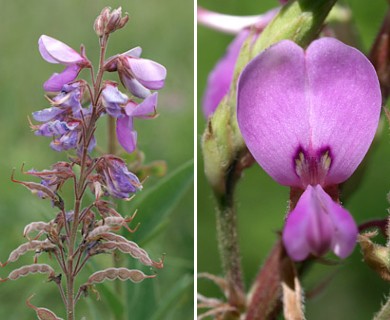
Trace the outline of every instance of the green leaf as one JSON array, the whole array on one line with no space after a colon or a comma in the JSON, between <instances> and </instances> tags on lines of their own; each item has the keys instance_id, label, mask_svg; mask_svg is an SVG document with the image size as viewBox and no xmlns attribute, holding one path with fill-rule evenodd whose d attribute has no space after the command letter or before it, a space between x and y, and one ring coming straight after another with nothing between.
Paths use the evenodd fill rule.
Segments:
<instances>
[{"instance_id":1,"label":"green leaf","mask_svg":"<svg viewBox=\"0 0 390 320\"><path fill-rule=\"evenodd\" d=\"M193 178L193 160L190 160L178 168L170 174L157 182L155 185L148 188L138 194L131 203L133 208L138 209L139 215L138 217L141 224L138 230L132 235L132 240L142 245L145 244L147 238L150 239L149 235L153 234L160 228L160 224L165 222L181 199L189 189L192 184Z\"/></svg>"},{"instance_id":2,"label":"green leaf","mask_svg":"<svg viewBox=\"0 0 390 320\"><path fill-rule=\"evenodd\" d=\"M85 300L87 305L90 312L90 314L94 320L103 320L102 316L101 315L97 310L96 306L95 305L96 302L91 299L92 298L88 298L86 299Z\"/></svg>"},{"instance_id":3,"label":"green leaf","mask_svg":"<svg viewBox=\"0 0 390 320\"><path fill-rule=\"evenodd\" d=\"M163 299L159 301L158 307L150 319L153 320L162 320L167 318L166 316L167 312L171 311L173 307L177 302L180 298L188 289L193 283L193 275L185 274L180 280L176 282L174 286L165 294Z\"/></svg>"},{"instance_id":4,"label":"green leaf","mask_svg":"<svg viewBox=\"0 0 390 320\"><path fill-rule=\"evenodd\" d=\"M126 283L126 292L127 296L126 301L126 319L130 320L139 319L150 319L150 316L153 310L158 304L156 292L157 290L157 286L159 285L158 278L153 279L145 279L150 281L147 281L142 282L142 284L135 284L130 282ZM141 268L141 264L138 261L133 268L137 269Z\"/></svg>"},{"instance_id":5,"label":"green leaf","mask_svg":"<svg viewBox=\"0 0 390 320\"><path fill-rule=\"evenodd\" d=\"M124 309L124 308L123 304L121 300L122 296L114 293L113 291L109 289L107 285L103 283L104 284L99 284L98 289L104 298L105 301L114 315L115 319L120 320L118 319L123 319Z\"/></svg>"},{"instance_id":6,"label":"green leaf","mask_svg":"<svg viewBox=\"0 0 390 320\"><path fill-rule=\"evenodd\" d=\"M110 310L110 314L113 314L115 320L122 320L124 315L124 311L123 296L116 293L111 289L107 283L102 283L95 287L99 293L102 297L102 302L106 304ZM86 267L92 274L95 270L99 270L102 268L94 260L90 260ZM91 295L85 299L87 302L90 309L96 313L92 306L97 301L93 301L94 299L93 295ZM93 319L99 319L94 317Z\"/></svg>"}]
</instances>

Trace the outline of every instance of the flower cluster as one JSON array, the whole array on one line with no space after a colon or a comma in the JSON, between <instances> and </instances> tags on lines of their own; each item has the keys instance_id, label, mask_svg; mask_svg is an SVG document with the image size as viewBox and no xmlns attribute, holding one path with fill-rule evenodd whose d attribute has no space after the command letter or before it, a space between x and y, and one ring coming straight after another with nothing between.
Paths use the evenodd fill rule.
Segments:
<instances>
[{"instance_id":1,"label":"flower cluster","mask_svg":"<svg viewBox=\"0 0 390 320\"><path fill-rule=\"evenodd\" d=\"M85 85L84 81L79 81L63 85L61 92L52 99L50 99L51 107L33 113L33 119L44 124L38 125L31 125L32 129L35 130L35 134L41 136L51 137L54 139L50 144L51 148L57 151L62 151L72 149L77 149L80 154L81 150L83 126L84 121L90 121L92 111L92 107L84 108L82 107ZM92 151L96 144L93 134L88 144L88 152Z\"/></svg>"},{"instance_id":2,"label":"flower cluster","mask_svg":"<svg viewBox=\"0 0 390 320\"><path fill-rule=\"evenodd\" d=\"M91 92L89 85L83 81L75 81L82 68L92 68L90 61L86 56L84 48L79 53L60 41L44 35L39 38L39 50L43 58L50 63L59 63L67 66L63 72L54 74L44 83L44 90L59 93L50 100L52 107L34 113L32 118L44 124L38 125L31 125L37 135L52 137L51 147L57 151L76 149L80 155L82 140L82 125L90 122L92 116L97 118L104 114L108 115L117 119L117 131L118 141L127 152L131 153L136 149L137 135L133 125L133 118L153 118L156 114L158 93L150 90L159 90L163 88L166 76L166 70L164 66L151 60L140 58L142 50L139 46L124 53L108 58L103 65L103 70L109 72L117 72L122 83L135 98L130 97L119 91L117 83L110 81L104 81L102 92L97 101L92 101L91 97L86 98L84 94L86 88ZM120 16L120 8L110 13L105 8L95 24L95 29L114 30L121 28L124 21ZM89 139L88 146L88 152L92 151L96 144L93 134ZM101 37L106 37L106 33L102 32ZM92 104L96 106L96 110L92 109Z\"/></svg>"}]
</instances>

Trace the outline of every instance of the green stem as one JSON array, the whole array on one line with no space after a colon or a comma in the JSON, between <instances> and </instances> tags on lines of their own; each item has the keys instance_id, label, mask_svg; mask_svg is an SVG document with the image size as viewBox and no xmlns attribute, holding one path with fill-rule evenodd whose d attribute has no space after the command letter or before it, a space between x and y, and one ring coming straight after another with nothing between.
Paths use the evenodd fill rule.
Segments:
<instances>
[{"instance_id":1,"label":"green stem","mask_svg":"<svg viewBox=\"0 0 390 320\"><path fill-rule=\"evenodd\" d=\"M87 157L88 159L88 145L94 133L97 119L98 119L98 112L97 112L101 87L104 71L104 62L107 42L109 37L106 34L101 40L101 46L99 64L99 69L96 77L96 81L94 81L94 89L92 101L93 110L89 122L86 127L86 131L84 135L83 147L80 165L80 175L75 187L75 200L73 220L70 232L70 236L68 233L69 243L67 261L67 271L66 275L67 281L66 294L67 304L67 320L75 320L75 310L74 289L75 275L74 264L75 252L77 252L76 246L77 234L79 227L80 210L85 188L85 184L88 174Z\"/></svg>"},{"instance_id":2,"label":"green stem","mask_svg":"<svg viewBox=\"0 0 390 320\"><path fill-rule=\"evenodd\" d=\"M225 187L225 193L221 194L216 194L218 205L216 217L217 223L217 232L220 255L225 276L228 286L228 300L229 304L236 307L240 310L245 306L245 298L244 285L242 275L242 271L238 241L237 224L237 217L234 202L234 191L237 180L236 176L237 162L234 162L227 172ZM235 319L232 314L230 318Z\"/></svg>"}]
</instances>

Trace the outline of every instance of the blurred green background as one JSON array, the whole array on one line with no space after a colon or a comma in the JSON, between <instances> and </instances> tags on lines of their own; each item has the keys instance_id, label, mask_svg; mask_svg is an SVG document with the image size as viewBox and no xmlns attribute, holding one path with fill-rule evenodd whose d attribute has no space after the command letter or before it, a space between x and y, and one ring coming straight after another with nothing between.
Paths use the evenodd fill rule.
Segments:
<instances>
[{"instance_id":1,"label":"blurred green background","mask_svg":"<svg viewBox=\"0 0 390 320\"><path fill-rule=\"evenodd\" d=\"M5 261L11 251L24 241L22 234L24 226L33 221L51 220L57 212L49 203L38 198L22 187L9 181L13 166L19 169L24 162L26 168L46 169L54 162L65 158L65 154L52 151L49 147L50 139L34 136L29 127L27 117L34 111L48 107L42 87L43 82L53 73L62 70L62 66L46 63L39 54L37 43L41 34L46 34L62 41L77 50L82 42L85 46L88 57L96 64L99 50L97 38L92 28L95 18L105 6L117 7L122 6L123 12L130 12L130 21L126 28L118 31L111 37L107 55L119 54L139 45L143 48L143 57L157 61L167 67L168 75L165 88L159 93L158 118L150 121L134 121L139 139L139 148L145 152L147 162L166 159L169 175L179 168L179 173L168 181L156 178L148 179L140 196L152 190L151 200L137 201L138 213L134 223L141 223L139 231L143 237L124 233L130 239L137 239L155 260L165 254L165 267L157 272L158 278L138 284L124 284L120 289L128 295L123 317L111 315L121 313L121 303L115 295L108 297L115 287L111 282L103 287L98 285L102 300L98 302L93 294L79 303L76 318L97 319L193 319L193 171L192 167L193 147L193 7L192 1L172 0L135 0L131 1L93 0L47 0L29 1L1 1L0 20L0 125L2 133L0 137L1 152L0 163L0 244L0 260ZM33 304L50 308L60 316L64 315L57 289L41 275L35 275L17 281L0 284L0 319L35 319L35 314L23 304L32 293L36 293ZM83 283L91 272L110 265L111 256L95 258L95 264L81 276ZM1 270L0 277L6 277L11 270L24 264L32 263L32 253ZM102 119L97 139L101 147L106 148L105 119ZM127 216L135 210L135 201L121 205L122 213ZM146 274L156 272L146 267L140 267ZM137 267L130 258L128 267ZM27 179L17 171L17 178ZM42 257L38 261L43 262L48 260ZM65 186L65 196L70 189ZM116 75L111 74L112 79L117 80Z\"/></svg>"},{"instance_id":2,"label":"blurred green background","mask_svg":"<svg viewBox=\"0 0 390 320\"><path fill-rule=\"evenodd\" d=\"M389 286L362 262L362 256L357 246L353 255L337 266L330 267L316 264L303 280L304 290L309 291L327 277L333 274L333 279L321 293L306 301L306 319L325 320L342 320L346 319L363 320L371 319L374 313L378 311L384 301L384 296L389 294ZM244 175L238 186L236 194L239 228L239 235L246 286L249 286L276 240L276 232L281 229L286 210L289 190L273 181L256 163ZM390 150L390 140L388 123L383 123L382 132L375 147L371 151L368 167L358 188L345 202L345 206L353 215L358 223L374 218L386 218L389 204L386 200L386 195L390 189L390 172L389 168ZM217 250L214 203L211 191L204 178L201 151L198 147L198 271L221 275L219 255ZM207 76L219 58L223 55L228 44L232 41L233 37L199 26L198 35L198 142L205 127L205 120L200 108ZM383 0L370 1L351 0L338 3L351 7L353 15L353 24L357 38L355 42L363 52L368 52L386 11L387 3ZM249 0L199 0L198 4L208 9L224 13L238 15L252 15L261 13L278 5L276 0L253 1ZM208 297L222 297L221 292L212 284L206 280L198 280L198 291Z\"/></svg>"}]
</instances>

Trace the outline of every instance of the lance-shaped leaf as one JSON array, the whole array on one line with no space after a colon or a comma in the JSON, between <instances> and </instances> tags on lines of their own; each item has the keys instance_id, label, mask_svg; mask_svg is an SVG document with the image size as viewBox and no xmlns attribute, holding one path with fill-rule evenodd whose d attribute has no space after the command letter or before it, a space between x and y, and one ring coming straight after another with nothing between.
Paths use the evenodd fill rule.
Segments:
<instances>
[{"instance_id":1,"label":"lance-shaped leaf","mask_svg":"<svg viewBox=\"0 0 390 320\"><path fill-rule=\"evenodd\" d=\"M94 273L89 277L87 282L82 286L90 286L99 283L101 283L107 280L111 281L119 279L119 280L124 281L129 280L135 283L138 283L142 281L147 278L153 278L157 275L145 275L142 271L134 269L120 268L108 268L101 271L98 271Z\"/></svg>"},{"instance_id":2,"label":"lance-shaped leaf","mask_svg":"<svg viewBox=\"0 0 390 320\"><path fill-rule=\"evenodd\" d=\"M46 264L34 264L30 265L24 266L11 272L8 276L8 277L4 279L0 279L0 282L4 282L8 280L16 280L22 277L32 274L40 273L41 274L49 274L49 280L53 279L55 277L55 273L54 269L50 266Z\"/></svg>"},{"instance_id":3,"label":"lance-shaped leaf","mask_svg":"<svg viewBox=\"0 0 390 320\"><path fill-rule=\"evenodd\" d=\"M47 308L37 307L31 304L31 302L30 302L34 295L32 295L26 300L26 304L27 306L35 311L37 316L39 320L63 320L63 319L58 317L55 313L48 309Z\"/></svg>"},{"instance_id":4,"label":"lance-shaped leaf","mask_svg":"<svg viewBox=\"0 0 390 320\"><path fill-rule=\"evenodd\" d=\"M4 264L0 263L2 267L6 266L8 263L17 261L21 256L28 252L33 251L37 253L48 251L54 251L57 247L53 244L47 239L43 241L38 241L34 240L23 244L11 252L8 259Z\"/></svg>"}]
</instances>

